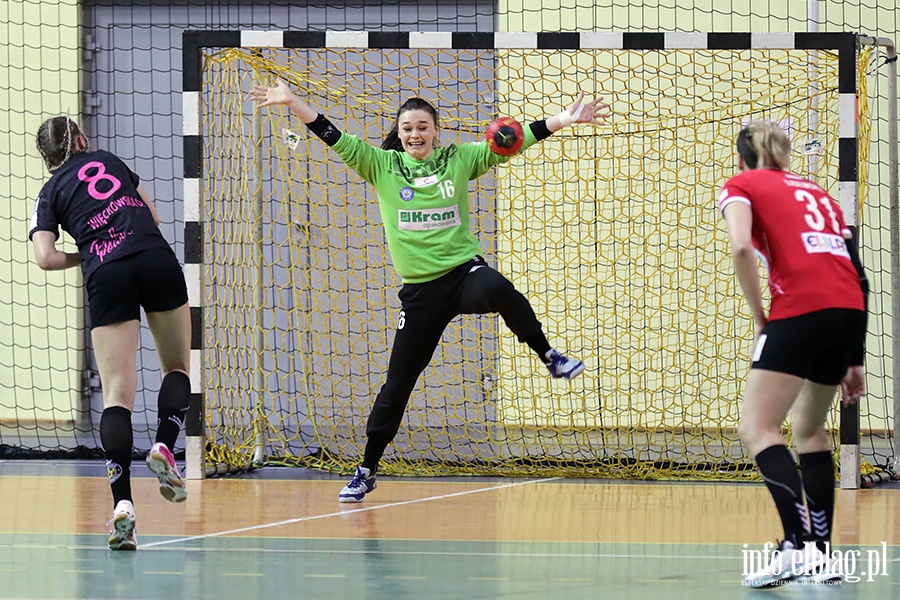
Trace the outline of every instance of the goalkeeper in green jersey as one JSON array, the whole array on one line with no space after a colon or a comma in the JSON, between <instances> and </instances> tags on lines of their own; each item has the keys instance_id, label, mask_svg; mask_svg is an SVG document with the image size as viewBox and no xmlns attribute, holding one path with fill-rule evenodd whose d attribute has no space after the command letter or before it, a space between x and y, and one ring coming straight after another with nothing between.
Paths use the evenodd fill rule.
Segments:
<instances>
[{"instance_id":1,"label":"goalkeeper in green jersey","mask_svg":"<svg viewBox=\"0 0 900 600\"><path fill-rule=\"evenodd\" d=\"M492 166L507 162L511 157L493 153L485 142L434 147L439 129L438 111L422 98L412 98L401 106L394 125L380 149L342 131L298 97L279 79L275 87L255 86L250 96L259 106L286 105L315 134L336 152L346 165L375 187L392 261L404 284L399 292L401 309L385 382L375 400L367 425L367 442L363 459L352 480L340 491L339 502L361 502L375 487L375 475L384 451L396 435L416 381L429 362L448 323L459 314L499 313L513 333L536 352L554 378L572 379L584 370L584 363L552 349L529 302L508 279L485 263L479 243L470 230L468 182L485 174ZM603 123L610 116L601 98L586 102L582 92L574 103L560 114L525 126L522 151L564 127L576 123Z\"/></svg>"}]
</instances>

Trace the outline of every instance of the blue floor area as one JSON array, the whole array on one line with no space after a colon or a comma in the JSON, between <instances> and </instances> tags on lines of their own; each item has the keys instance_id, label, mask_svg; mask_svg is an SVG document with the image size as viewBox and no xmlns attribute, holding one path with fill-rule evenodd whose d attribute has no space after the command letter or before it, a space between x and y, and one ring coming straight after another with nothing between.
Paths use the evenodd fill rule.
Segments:
<instances>
[{"instance_id":1,"label":"blue floor area","mask_svg":"<svg viewBox=\"0 0 900 600\"><path fill-rule=\"evenodd\" d=\"M900 591L900 565L896 560L897 548L889 548L888 574L834 586L789 585L773 590L753 590L741 587L742 549L736 545L570 543L315 539L232 537L185 539L143 536L140 552L114 553L104 549L104 538L94 535L45 535L0 535L0 598L42 599L131 598L144 600L185 598L235 600L278 598L396 600L562 599L569 600L625 599L812 598L897 598Z\"/></svg>"}]
</instances>

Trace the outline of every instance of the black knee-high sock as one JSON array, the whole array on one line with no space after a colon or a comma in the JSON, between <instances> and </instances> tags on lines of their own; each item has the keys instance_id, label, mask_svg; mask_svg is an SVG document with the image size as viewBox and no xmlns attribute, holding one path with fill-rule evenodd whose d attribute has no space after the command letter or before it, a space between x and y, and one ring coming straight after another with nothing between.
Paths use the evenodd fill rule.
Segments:
<instances>
[{"instance_id":1,"label":"black knee-high sock","mask_svg":"<svg viewBox=\"0 0 900 600\"><path fill-rule=\"evenodd\" d=\"M107 408L102 413L100 423L100 437L107 464L109 480L113 497L114 506L121 500L132 500L130 481L130 469L133 446L133 434L131 420L131 412L125 408L116 406Z\"/></svg>"},{"instance_id":2,"label":"black knee-high sock","mask_svg":"<svg viewBox=\"0 0 900 600\"><path fill-rule=\"evenodd\" d=\"M756 462L773 499L782 522L785 534L785 539L793 542L798 548L808 533L808 526L806 508L804 501L801 479L795 462L786 445L775 445L764 450L756 456Z\"/></svg>"},{"instance_id":3,"label":"black knee-high sock","mask_svg":"<svg viewBox=\"0 0 900 600\"><path fill-rule=\"evenodd\" d=\"M811 533L817 541L830 541L833 522L835 489L834 463L831 450L811 453L799 454L799 460L802 477L802 482L805 493L810 514Z\"/></svg>"},{"instance_id":4,"label":"black knee-high sock","mask_svg":"<svg viewBox=\"0 0 900 600\"><path fill-rule=\"evenodd\" d=\"M161 385L158 398L158 421L155 441L163 443L172 451L183 425L185 413L188 409L190 398L190 380L188 376L181 372L174 371L167 374L164 378Z\"/></svg>"}]
</instances>

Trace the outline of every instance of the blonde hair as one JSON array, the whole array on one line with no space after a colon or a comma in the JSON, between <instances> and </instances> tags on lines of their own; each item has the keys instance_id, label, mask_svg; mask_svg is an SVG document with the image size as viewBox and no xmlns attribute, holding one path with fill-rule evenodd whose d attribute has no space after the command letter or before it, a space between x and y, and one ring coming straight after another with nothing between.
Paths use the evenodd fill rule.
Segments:
<instances>
[{"instance_id":1,"label":"blonde hair","mask_svg":"<svg viewBox=\"0 0 900 600\"><path fill-rule=\"evenodd\" d=\"M790 141L780 125L770 121L751 121L739 134L736 141L737 150L749 169L764 168L787 170L789 166L791 145Z\"/></svg>"}]
</instances>

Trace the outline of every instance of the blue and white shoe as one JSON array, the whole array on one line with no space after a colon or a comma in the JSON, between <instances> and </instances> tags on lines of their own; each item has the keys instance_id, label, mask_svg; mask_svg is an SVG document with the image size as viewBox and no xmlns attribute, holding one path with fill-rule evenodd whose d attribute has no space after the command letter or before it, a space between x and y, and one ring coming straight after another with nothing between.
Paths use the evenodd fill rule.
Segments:
<instances>
[{"instance_id":1,"label":"blue and white shoe","mask_svg":"<svg viewBox=\"0 0 900 600\"><path fill-rule=\"evenodd\" d=\"M554 349L547 351L545 363L550 373L553 378L563 378L567 380L571 380L584 371L585 367L584 363L577 359L567 357Z\"/></svg>"},{"instance_id":2,"label":"blue and white shoe","mask_svg":"<svg viewBox=\"0 0 900 600\"><path fill-rule=\"evenodd\" d=\"M376 488L376 477L370 473L370 469L360 466L351 480L341 491L339 495L339 502L344 503L358 503L362 502L366 494L372 491Z\"/></svg>"}]
</instances>

